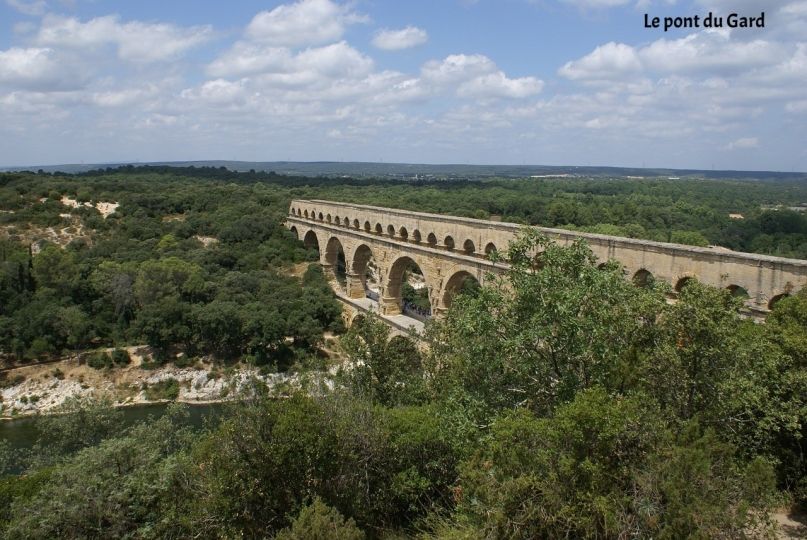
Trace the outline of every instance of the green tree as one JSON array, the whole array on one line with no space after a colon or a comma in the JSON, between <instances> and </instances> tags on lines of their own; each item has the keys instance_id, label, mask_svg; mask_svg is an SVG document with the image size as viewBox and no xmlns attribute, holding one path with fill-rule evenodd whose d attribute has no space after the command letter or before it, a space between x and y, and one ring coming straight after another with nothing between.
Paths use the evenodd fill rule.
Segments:
<instances>
[{"instance_id":1,"label":"green tree","mask_svg":"<svg viewBox=\"0 0 807 540\"><path fill-rule=\"evenodd\" d=\"M429 363L436 396L459 399L479 424L502 408L524 406L541 414L549 413L558 404L572 399L576 391L596 385L616 390L631 386L638 362L637 351L651 335L656 319L664 304L664 290L661 285L646 289L635 287L625 279L616 264L600 269L591 250L580 241L566 247L559 246L532 230L527 230L509 247L508 258L512 266L505 277L494 285L483 287L475 296L459 295L444 321L436 321L428 335L431 345Z\"/></svg>"},{"instance_id":2,"label":"green tree","mask_svg":"<svg viewBox=\"0 0 807 540\"><path fill-rule=\"evenodd\" d=\"M337 510L325 504L317 497L311 504L304 507L288 529L283 530L275 536L275 540L363 540L365 536L352 519L345 519Z\"/></svg>"},{"instance_id":3,"label":"green tree","mask_svg":"<svg viewBox=\"0 0 807 540\"><path fill-rule=\"evenodd\" d=\"M423 390L424 384L421 366L421 356L414 342L408 338L401 336L391 337L391 328L373 313L357 317L352 326L339 342L348 362L340 374L353 395L384 405L411 404L424 400Z\"/></svg>"}]
</instances>

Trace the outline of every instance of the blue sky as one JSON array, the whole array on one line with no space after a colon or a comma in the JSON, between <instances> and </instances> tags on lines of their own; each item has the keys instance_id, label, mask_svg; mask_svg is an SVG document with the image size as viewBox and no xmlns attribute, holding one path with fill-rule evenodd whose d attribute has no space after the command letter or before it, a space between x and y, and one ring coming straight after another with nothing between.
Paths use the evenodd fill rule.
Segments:
<instances>
[{"instance_id":1,"label":"blue sky","mask_svg":"<svg viewBox=\"0 0 807 540\"><path fill-rule=\"evenodd\" d=\"M630 166L807 171L807 0L409 0L303 0L283 2L0 0L0 166L95 162L225 159L254 160L324 160ZM685 29L667 32L643 27L643 16L703 15L711 11L717 15L766 13L766 29Z\"/></svg>"}]
</instances>

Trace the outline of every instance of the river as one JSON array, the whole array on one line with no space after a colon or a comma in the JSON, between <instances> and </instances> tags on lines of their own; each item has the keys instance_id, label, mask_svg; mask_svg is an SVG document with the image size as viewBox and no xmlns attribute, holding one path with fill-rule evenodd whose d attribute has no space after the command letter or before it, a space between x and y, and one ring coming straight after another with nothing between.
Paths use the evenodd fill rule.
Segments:
<instances>
[{"instance_id":1,"label":"river","mask_svg":"<svg viewBox=\"0 0 807 540\"><path fill-rule=\"evenodd\" d=\"M15 450L26 450L31 448L35 443L38 436L36 425L39 420L36 416L10 420L0 421L0 441L4 440L9 442L11 448ZM159 418L166 410L169 404L163 403L157 403L124 407L120 409L123 416L123 425L127 427L139 422ZM212 404L188 405L189 413L188 424L196 428L202 427L208 418L215 422L218 412L221 412L224 404Z\"/></svg>"}]
</instances>

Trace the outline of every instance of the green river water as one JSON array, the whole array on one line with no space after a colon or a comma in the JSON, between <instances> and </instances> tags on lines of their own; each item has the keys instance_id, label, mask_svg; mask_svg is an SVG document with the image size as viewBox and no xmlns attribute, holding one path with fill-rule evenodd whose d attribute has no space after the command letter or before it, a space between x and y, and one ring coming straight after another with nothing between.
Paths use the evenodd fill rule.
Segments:
<instances>
[{"instance_id":1,"label":"green river water","mask_svg":"<svg viewBox=\"0 0 807 540\"><path fill-rule=\"evenodd\" d=\"M39 419L35 416L11 420L0 421L0 440L5 440L9 442L12 449L27 450L33 446L39 434L36 426ZM146 421L157 418L163 414L169 404L159 403L139 405L121 408L123 416L123 425L129 426L139 422ZM223 408L223 404L204 404L202 405L188 405L189 413L188 424L194 427L202 427L208 418L215 422L217 415Z\"/></svg>"}]
</instances>

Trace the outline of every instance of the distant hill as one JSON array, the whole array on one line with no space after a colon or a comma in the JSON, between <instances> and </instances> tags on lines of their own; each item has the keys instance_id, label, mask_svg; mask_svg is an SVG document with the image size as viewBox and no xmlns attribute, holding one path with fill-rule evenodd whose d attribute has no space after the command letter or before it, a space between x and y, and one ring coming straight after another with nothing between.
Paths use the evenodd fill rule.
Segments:
<instances>
[{"instance_id":1,"label":"distant hill","mask_svg":"<svg viewBox=\"0 0 807 540\"><path fill-rule=\"evenodd\" d=\"M278 174L304 176L334 176L397 178L410 181L417 178L430 179L483 178L495 177L514 178L553 176L652 177L697 177L717 179L721 178L794 181L807 180L807 172L746 171L606 167L584 166L499 165L425 164L358 162L291 162L285 161L269 162L223 161L211 160L207 161L186 161L139 163L131 165L146 165L188 167L221 167L240 172L251 171L273 171ZM0 169L6 171L28 170L35 171L77 173L103 168L129 164L127 163L109 164L68 164L62 165L18 167Z\"/></svg>"}]
</instances>

